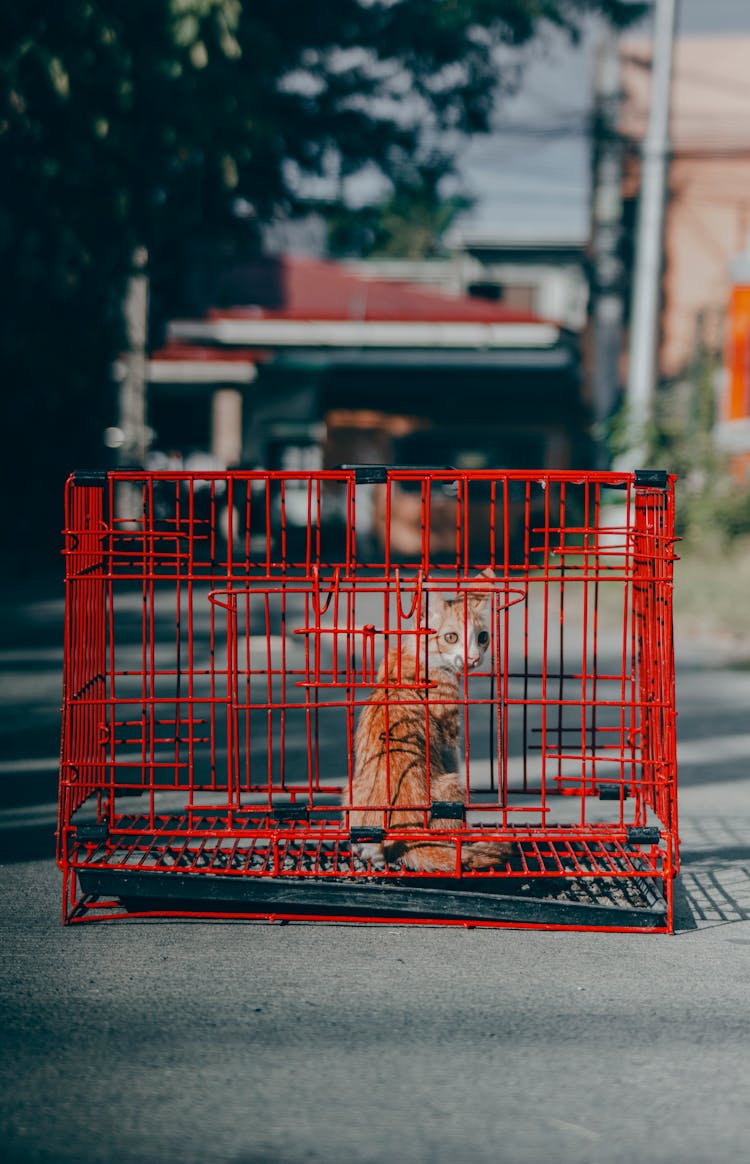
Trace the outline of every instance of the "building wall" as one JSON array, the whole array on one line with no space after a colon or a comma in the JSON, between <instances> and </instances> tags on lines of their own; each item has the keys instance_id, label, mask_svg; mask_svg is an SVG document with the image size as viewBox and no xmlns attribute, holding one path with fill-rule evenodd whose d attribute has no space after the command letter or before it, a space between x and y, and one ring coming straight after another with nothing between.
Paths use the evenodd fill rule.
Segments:
<instances>
[{"instance_id":1,"label":"building wall","mask_svg":"<svg viewBox=\"0 0 750 1164\"><path fill-rule=\"evenodd\" d=\"M732 257L744 247L750 207L750 153L747 158L701 158L677 157L671 166L669 204L665 230L664 313L661 352L661 370L668 377L676 377L693 358L699 334L714 347L720 347L719 324L724 318L731 291L729 264Z\"/></svg>"},{"instance_id":2,"label":"building wall","mask_svg":"<svg viewBox=\"0 0 750 1164\"><path fill-rule=\"evenodd\" d=\"M660 374L669 378L679 376L694 356L698 329L707 328L704 338L720 351L721 337L717 324L725 315L731 289L729 260L745 246L750 217L750 38L683 38L675 44L673 71L671 128L672 157L665 225L665 257ZM625 198L636 196L639 182L635 153L647 129L650 81L650 46L626 41L622 53L623 103L620 129L634 147L626 173Z\"/></svg>"}]
</instances>

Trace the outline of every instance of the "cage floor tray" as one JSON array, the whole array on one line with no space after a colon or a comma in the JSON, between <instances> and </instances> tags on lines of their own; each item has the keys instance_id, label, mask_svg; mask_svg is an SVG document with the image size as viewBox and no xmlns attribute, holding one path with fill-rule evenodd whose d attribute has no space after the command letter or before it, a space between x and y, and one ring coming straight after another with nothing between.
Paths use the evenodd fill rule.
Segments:
<instances>
[{"instance_id":1,"label":"cage floor tray","mask_svg":"<svg viewBox=\"0 0 750 1164\"><path fill-rule=\"evenodd\" d=\"M236 913L261 916L306 916L322 919L461 920L471 922L605 928L664 928L667 908L654 864L643 854L609 840L517 841L515 855L503 875L465 874L462 878L415 875L395 864L377 872L358 858L347 842L305 837L282 838L273 843L267 838L196 838L176 830L158 835L137 829L138 818L128 818L129 832L110 835L106 843L79 846L75 862L82 891L90 899L116 897L129 912L178 913Z\"/></svg>"}]
</instances>

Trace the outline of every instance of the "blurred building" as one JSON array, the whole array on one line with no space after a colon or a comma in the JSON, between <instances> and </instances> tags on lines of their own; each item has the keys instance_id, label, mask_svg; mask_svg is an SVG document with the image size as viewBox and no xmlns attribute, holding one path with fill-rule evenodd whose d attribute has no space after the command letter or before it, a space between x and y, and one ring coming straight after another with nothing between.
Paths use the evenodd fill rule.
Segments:
<instances>
[{"instance_id":1,"label":"blurred building","mask_svg":"<svg viewBox=\"0 0 750 1164\"><path fill-rule=\"evenodd\" d=\"M528 311L576 332L582 332L587 320L588 282L586 267L586 240L562 239L505 238L495 233L468 233L457 237L450 257L440 260L371 259L345 262L347 269L366 277L427 287L455 296L467 296L484 299L510 309Z\"/></svg>"},{"instance_id":2,"label":"blurred building","mask_svg":"<svg viewBox=\"0 0 750 1164\"><path fill-rule=\"evenodd\" d=\"M285 255L224 269L212 290L213 301L228 307L211 307L199 318L171 321L166 345L150 358L149 417L160 450L205 447L227 463L287 469L317 468L352 462L451 465L458 467L564 467L588 461L587 416L581 399L579 344L574 331L562 324L581 314L581 285L569 303L559 294L562 318L546 318L535 310L534 272L527 277L528 301L510 303L502 262L467 264L466 269L481 287L445 286L446 273L388 270L356 267ZM514 256L515 270L532 270L527 254Z\"/></svg>"}]
</instances>

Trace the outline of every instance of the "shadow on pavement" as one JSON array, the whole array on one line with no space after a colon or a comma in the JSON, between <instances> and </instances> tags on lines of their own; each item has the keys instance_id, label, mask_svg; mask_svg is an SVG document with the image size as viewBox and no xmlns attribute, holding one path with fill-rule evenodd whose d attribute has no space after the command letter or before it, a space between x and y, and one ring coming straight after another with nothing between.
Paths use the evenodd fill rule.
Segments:
<instances>
[{"instance_id":1,"label":"shadow on pavement","mask_svg":"<svg viewBox=\"0 0 750 1164\"><path fill-rule=\"evenodd\" d=\"M750 868L743 866L732 860L717 860L709 857L705 863L689 864L683 871L678 881L681 909L677 910L678 895L675 896L677 930L700 929L750 920Z\"/></svg>"},{"instance_id":2,"label":"shadow on pavement","mask_svg":"<svg viewBox=\"0 0 750 1164\"><path fill-rule=\"evenodd\" d=\"M25 826L16 824L11 827L0 827L0 865L50 858L55 857L55 826L50 824Z\"/></svg>"}]
</instances>

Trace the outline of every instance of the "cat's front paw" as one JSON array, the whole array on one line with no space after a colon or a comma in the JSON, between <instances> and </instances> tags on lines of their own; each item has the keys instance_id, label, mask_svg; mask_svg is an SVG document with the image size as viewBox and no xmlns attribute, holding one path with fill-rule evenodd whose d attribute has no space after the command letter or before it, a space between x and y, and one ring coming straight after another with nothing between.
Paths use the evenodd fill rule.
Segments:
<instances>
[{"instance_id":1,"label":"cat's front paw","mask_svg":"<svg viewBox=\"0 0 750 1164\"><path fill-rule=\"evenodd\" d=\"M363 843L352 845L355 856L365 863L370 865L373 869L385 869L386 865L383 846L376 843Z\"/></svg>"}]
</instances>

